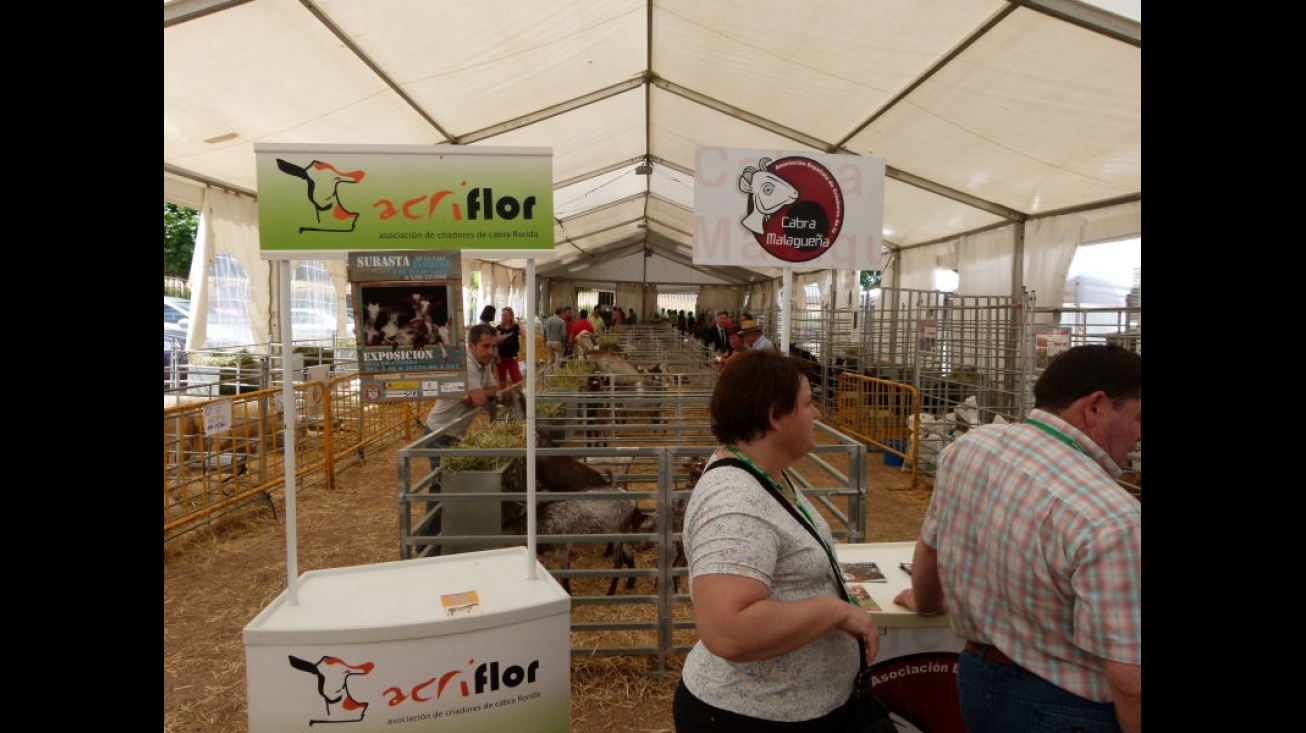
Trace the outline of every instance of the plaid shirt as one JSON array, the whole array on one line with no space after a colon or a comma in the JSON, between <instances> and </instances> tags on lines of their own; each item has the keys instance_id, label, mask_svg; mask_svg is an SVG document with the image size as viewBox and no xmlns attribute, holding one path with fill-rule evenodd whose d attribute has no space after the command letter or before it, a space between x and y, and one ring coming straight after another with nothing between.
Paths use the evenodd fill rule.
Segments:
<instances>
[{"instance_id":1,"label":"plaid shirt","mask_svg":"<svg viewBox=\"0 0 1306 733\"><path fill-rule=\"evenodd\" d=\"M544 334L546 341L566 342L567 338L567 325L563 318L555 313L545 320L544 325Z\"/></svg>"},{"instance_id":2,"label":"plaid shirt","mask_svg":"<svg viewBox=\"0 0 1306 733\"><path fill-rule=\"evenodd\" d=\"M1112 459L1087 436L1051 413L1035 409L1029 415L1080 443L1084 453L1032 423L975 428L943 450L932 497L922 528L921 540L937 550L938 569L954 630L967 639L996 646L1023 667L1066 690L1094 701L1110 701L1109 687L1099 658L1141 666L1141 504L1113 480L1121 472Z\"/></svg>"}]
</instances>

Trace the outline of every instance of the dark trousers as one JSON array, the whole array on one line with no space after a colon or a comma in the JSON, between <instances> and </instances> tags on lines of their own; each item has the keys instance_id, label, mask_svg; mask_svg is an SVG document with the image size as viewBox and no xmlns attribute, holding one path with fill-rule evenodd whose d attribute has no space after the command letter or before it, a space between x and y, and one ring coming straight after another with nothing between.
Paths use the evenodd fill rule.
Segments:
<instances>
[{"instance_id":1,"label":"dark trousers","mask_svg":"<svg viewBox=\"0 0 1306 733\"><path fill-rule=\"evenodd\" d=\"M1119 733L1119 727L1113 705L1089 700L1063 689L1015 664L1005 664L982 658L970 651L962 651L959 661L958 687L961 711L970 733L1006 733L1010 731L1038 731L1042 733Z\"/></svg>"},{"instance_id":2,"label":"dark trousers","mask_svg":"<svg viewBox=\"0 0 1306 733\"><path fill-rule=\"evenodd\" d=\"M765 720L719 709L700 700L687 689L682 680L677 686L673 700L673 719L677 733L767 733L774 731L783 731L787 733L826 733L853 730L853 706L851 701L821 718L806 721L790 722Z\"/></svg>"}]
</instances>

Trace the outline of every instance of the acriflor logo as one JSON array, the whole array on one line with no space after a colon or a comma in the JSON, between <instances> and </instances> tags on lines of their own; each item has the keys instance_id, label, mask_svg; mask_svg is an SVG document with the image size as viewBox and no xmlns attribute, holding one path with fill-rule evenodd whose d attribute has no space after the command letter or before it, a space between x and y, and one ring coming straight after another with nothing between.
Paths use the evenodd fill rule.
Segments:
<instances>
[{"instance_id":1,"label":"acriflor logo","mask_svg":"<svg viewBox=\"0 0 1306 733\"><path fill-rule=\"evenodd\" d=\"M497 660L477 664L477 659L468 659L467 669L452 669L418 681L387 686L382 693L389 709L410 703L423 704L448 698L465 699L536 683L540 664L538 658L520 666ZM372 674L377 665L371 661L353 665L336 656L323 656L315 663L288 654L289 666L317 677L316 692L325 706L322 717L309 717L309 727L318 723L346 723L362 721L370 702L356 699L349 689L349 681L352 676ZM413 711L437 716L481 709L480 704L472 707L435 711ZM536 691L529 699L540 696ZM383 677L382 685L390 680Z\"/></svg>"},{"instance_id":2,"label":"acriflor logo","mask_svg":"<svg viewBox=\"0 0 1306 733\"><path fill-rule=\"evenodd\" d=\"M774 161L762 157L758 167L746 166L739 178L739 189L748 194L747 214L741 222L768 253L787 262L807 262L824 254L837 239L842 227L844 215L842 190L831 173L821 164L809 158L790 156Z\"/></svg>"},{"instance_id":3,"label":"acriflor logo","mask_svg":"<svg viewBox=\"0 0 1306 733\"><path fill-rule=\"evenodd\" d=\"M345 207L340 198L340 186L344 184L358 184L366 175L364 171L342 172L329 163L316 160L302 166L277 158L278 168L284 173L304 180L307 199L311 205L316 226L301 226L298 230L301 234L308 231L331 232L352 232L360 214ZM330 214L327 222L322 221L324 211Z\"/></svg>"},{"instance_id":4,"label":"acriflor logo","mask_svg":"<svg viewBox=\"0 0 1306 733\"><path fill-rule=\"evenodd\" d=\"M454 197L454 190L415 191L399 200L383 197L369 204L376 221L384 222L397 217L409 221L430 220L438 217L445 220L475 222L535 220L536 197L532 195L523 198L495 193L491 187L470 186L465 179L458 186L465 191L461 204ZM361 183L367 174L362 170L342 172L333 163L317 160L301 165L279 158L275 161L281 172L303 180L308 204L304 208L305 224L297 228L299 233L311 232L346 233L354 231L361 214L342 200L342 185ZM407 236L391 234L389 238L420 238L420 233Z\"/></svg>"}]
</instances>

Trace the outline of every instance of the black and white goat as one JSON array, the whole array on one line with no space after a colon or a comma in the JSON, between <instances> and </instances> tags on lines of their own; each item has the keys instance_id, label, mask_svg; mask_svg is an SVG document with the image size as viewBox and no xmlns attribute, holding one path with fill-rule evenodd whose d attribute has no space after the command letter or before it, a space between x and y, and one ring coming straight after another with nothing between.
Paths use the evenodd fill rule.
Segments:
<instances>
[{"instance_id":1,"label":"black and white goat","mask_svg":"<svg viewBox=\"0 0 1306 733\"><path fill-rule=\"evenodd\" d=\"M420 293L414 293L411 297L404 299L397 305L389 306L374 302L365 303L363 330L364 346L391 346L392 350L407 349L421 349L428 345L439 346L443 360L448 358L447 346L450 342L450 332L447 324L440 324L436 322L431 301Z\"/></svg>"}]
</instances>

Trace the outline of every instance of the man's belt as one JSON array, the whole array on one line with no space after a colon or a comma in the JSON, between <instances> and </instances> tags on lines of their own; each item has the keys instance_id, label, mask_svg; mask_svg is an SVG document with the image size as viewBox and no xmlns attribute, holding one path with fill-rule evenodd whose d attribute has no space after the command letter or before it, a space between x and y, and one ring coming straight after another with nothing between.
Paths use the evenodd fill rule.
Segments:
<instances>
[{"instance_id":1,"label":"man's belt","mask_svg":"<svg viewBox=\"0 0 1306 733\"><path fill-rule=\"evenodd\" d=\"M990 644L984 644L973 641L967 641L965 645L965 650L978 656L982 659L1003 665L1011 665L1015 664L1012 660L996 647Z\"/></svg>"}]
</instances>

